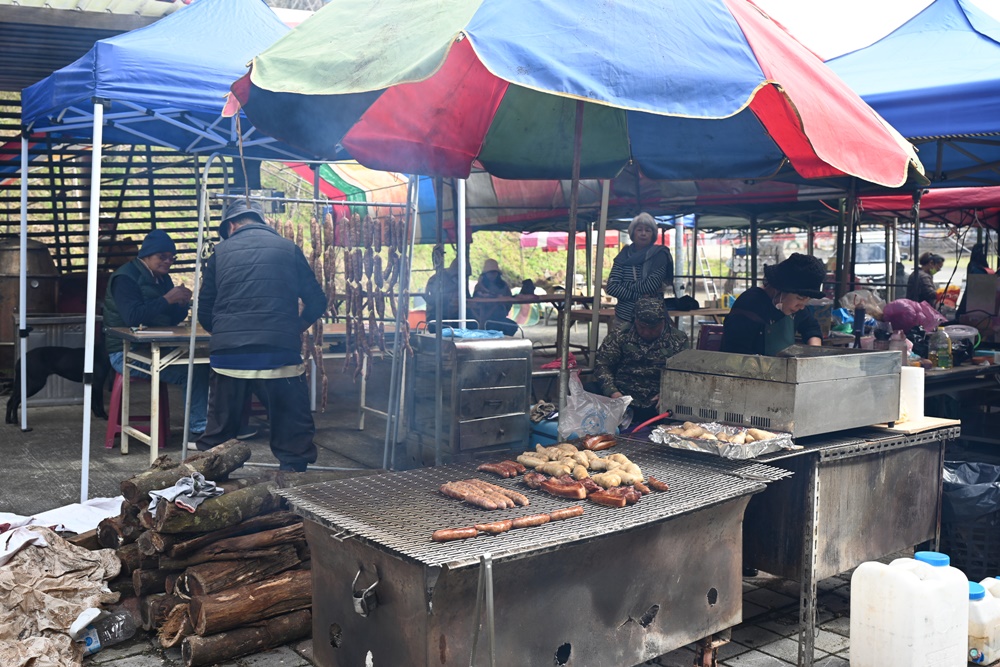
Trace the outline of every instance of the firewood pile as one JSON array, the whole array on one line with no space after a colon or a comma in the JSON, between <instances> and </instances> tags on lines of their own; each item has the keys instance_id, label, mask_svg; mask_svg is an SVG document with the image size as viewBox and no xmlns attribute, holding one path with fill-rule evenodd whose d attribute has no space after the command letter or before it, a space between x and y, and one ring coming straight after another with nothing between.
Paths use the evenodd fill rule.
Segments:
<instances>
[{"instance_id":1,"label":"firewood pile","mask_svg":"<svg viewBox=\"0 0 1000 667\"><path fill-rule=\"evenodd\" d=\"M240 478L230 478L250 457L250 447L235 439L180 463L163 456L150 469L120 483L124 500L120 515L101 522L93 535L80 535L72 541L94 548L114 548L122 563L122 574L109 585L122 594L124 606L137 615L143 629L156 633L162 647L180 646L185 666L209 665L275 647L311 635L311 561L301 518L285 508L284 501L272 493L277 489L343 477L345 473L250 473ZM162 499L151 513L149 491L167 488L196 472L225 490L224 495L204 500L194 514Z\"/></svg>"}]
</instances>

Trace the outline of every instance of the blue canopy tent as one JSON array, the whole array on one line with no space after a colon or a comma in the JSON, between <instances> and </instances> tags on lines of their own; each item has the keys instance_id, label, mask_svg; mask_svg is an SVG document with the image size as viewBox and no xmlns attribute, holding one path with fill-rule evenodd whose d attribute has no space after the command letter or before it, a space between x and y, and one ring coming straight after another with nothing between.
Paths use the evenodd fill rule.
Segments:
<instances>
[{"instance_id":1,"label":"blue canopy tent","mask_svg":"<svg viewBox=\"0 0 1000 667\"><path fill-rule=\"evenodd\" d=\"M1000 24L967 0L937 0L893 32L871 45L827 61L828 65L899 132L917 146L933 186L972 186L1000 184L1000 60Z\"/></svg>"},{"instance_id":2,"label":"blue canopy tent","mask_svg":"<svg viewBox=\"0 0 1000 667\"><path fill-rule=\"evenodd\" d=\"M307 160L313 158L258 132L246 119L221 117L230 83L246 71L246 63L289 30L262 0L201 0L147 27L99 41L84 57L22 91L21 194L20 356L23 397L26 392L26 269L29 137L44 133L64 142L85 141L92 144L92 170L88 242L85 381L84 388L81 501L88 498L90 429L93 359L96 313L97 258L102 148L103 143L146 144L170 148L184 153L210 155L204 168L206 174L216 155L243 156L256 159ZM195 300L200 275L206 195L203 178L199 207L198 259L195 277ZM27 430L27 409L21 409L21 428Z\"/></svg>"}]
</instances>

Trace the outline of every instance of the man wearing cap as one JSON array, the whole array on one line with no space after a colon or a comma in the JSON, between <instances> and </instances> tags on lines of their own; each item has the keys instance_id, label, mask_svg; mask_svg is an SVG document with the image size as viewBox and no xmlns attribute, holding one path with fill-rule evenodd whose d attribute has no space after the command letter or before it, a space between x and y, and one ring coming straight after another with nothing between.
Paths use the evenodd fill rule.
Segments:
<instances>
[{"instance_id":1,"label":"man wearing cap","mask_svg":"<svg viewBox=\"0 0 1000 667\"><path fill-rule=\"evenodd\" d=\"M181 285L175 286L169 275L170 269L176 257L176 244L164 230L155 229L147 234L135 259L120 267L112 274L106 291L103 314L103 326L107 328L144 326L149 328L177 326L187 315L192 295L189 289ZM206 426L208 381L208 369L196 364L193 380L190 413L190 427L193 433L203 432ZM119 373L123 373L123 343L121 339L105 336L105 343L112 367ZM161 381L184 386L187 382L187 365L170 365L160 372ZM144 376L142 372L132 369L132 376Z\"/></svg>"},{"instance_id":2,"label":"man wearing cap","mask_svg":"<svg viewBox=\"0 0 1000 667\"><path fill-rule=\"evenodd\" d=\"M687 347L688 339L685 333L673 328L667 318L662 297L642 297L635 302L633 323L609 333L601 344L596 354L595 375L601 386L602 393L612 398L628 395L632 397L633 423L641 423L657 415L661 376L665 360Z\"/></svg>"},{"instance_id":3,"label":"man wearing cap","mask_svg":"<svg viewBox=\"0 0 1000 667\"><path fill-rule=\"evenodd\" d=\"M823 297L822 286L826 273L823 263L817 258L794 252L788 259L773 266L764 266L764 287L752 287L738 297L725 319L721 350L727 352L773 356L795 342L795 336L798 332L804 344L818 346L822 341L822 332L817 320L805 309L810 299Z\"/></svg>"},{"instance_id":4,"label":"man wearing cap","mask_svg":"<svg viewBox=\"0 0 1000 667\"><path fill-rule=\"evenodd\" d=\"M237 436L245 402L252 391L267 401L270 423L270 446L282 470L303 471L316 460L317 451L312 439L315 432L301 354L301 334L319 318L327 308L327 300L301 249L267 224L260 204L240 198L226 208L218 232L223 240L206 263L198 308L198 322L212 334L210 342L210 364L214 371L208 427L195 446L202 452Z\"/></svg>"}]
</instances>

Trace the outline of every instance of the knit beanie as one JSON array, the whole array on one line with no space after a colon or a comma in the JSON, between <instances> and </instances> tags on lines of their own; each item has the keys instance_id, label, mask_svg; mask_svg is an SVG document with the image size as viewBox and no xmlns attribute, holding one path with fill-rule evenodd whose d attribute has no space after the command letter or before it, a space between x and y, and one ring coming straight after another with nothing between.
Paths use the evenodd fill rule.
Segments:
<instances>
[{"instance_id":1,"label":"knit beanie","mask_svg":"<svg viewBox=\"0 0 1000 667\"><path fill-rule=\"evenodd\" d=\"M166 232L160 229L154 229L148 233L144 239L137 258L144 258L162 252L169 252L176 255L176 247L174 242Z\"/></svg>"}]
</instances>

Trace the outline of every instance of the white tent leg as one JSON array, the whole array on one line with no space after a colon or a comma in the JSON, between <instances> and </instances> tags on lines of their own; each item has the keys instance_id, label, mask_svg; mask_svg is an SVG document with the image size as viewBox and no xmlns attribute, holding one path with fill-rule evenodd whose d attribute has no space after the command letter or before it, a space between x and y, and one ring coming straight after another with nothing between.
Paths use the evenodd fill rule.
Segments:
<instances>
[{"instance_id":1,"label":"white tent leg","mask_svg":"<svg viewBox=\"0 0 1000 667\"><path fill-rule=\"evenodd\" d=\"M466 237L467 222L466 217L466 179L456 179L457 203L456 224L457 248L458 252L459 290L459 319L462 327L466 327L467 311L467 297L468 274L467 269L468 263Z\"/></svg>"},{"instance_id":2,"label":"white tent leg","mask_svg":"<svg viewBox=\"0 0 1000 667\"><path fill-rule=\"evenodd\" d=\"M197 314L203 261L202 256L204 245L204 228L207 215L207 185L209 181L209 173L215 159L219 157L219 153L213 153L208 158L201 174L198 203L198 227L195 272L192 293L191 327L189 341L188 368L185 398L185 415L181 457L183 461L187 457L190 420L190 408L192 397L192 391L197 330ZM151 430L156 426L151 424Z\"/></svg>"},{"instance_id":3,"label":"white tent leg","mask_svg":"<svg viewBox=\"0 0 1000 667\"><path fill-rule=\"evenodd\" d=\"M98 237L100 209L102 145L103 139L103 104L98 100L94 105L90 197L89 226L87 265L87 296L85 342L83 420L82 437L81 484L81 503L89 499L89 472L91 429L91 409L93 397L93 376L95 343ZM156 424L151 424L151 428L155 428Z\"/></svg>"},{"instance_id":4,"label":"white tent leg","mask_svg":"<svg viewBox=\"0 0 1000 667\"><path fill-rule=\"evenodd\" d=\"M21 142L21 199L20 222L19 272L19 321L20 387L13 390L21 392L21 431L28 431L27 418L27 336L26 315L27 305L26 300L27 272L27 213L28 203L27 199L28 187L28 143L27 136L22 135Z\"/></svg>"},{"instance_id":5,"label":"white tent leg","mask_svg":"<svg viewBox=\"0 0 1000 667\"><path fill-rule=\"evenodd\" d=\"M589 340L589 367L593 368L596 362L596 351L598 347L600 309L603 284L603 266L609 202L610 180L604 179L602 183L601 204L598 230L596 254L593 270L593 297L592 308L593 312Z\"/></svg>"}]
</instances>

